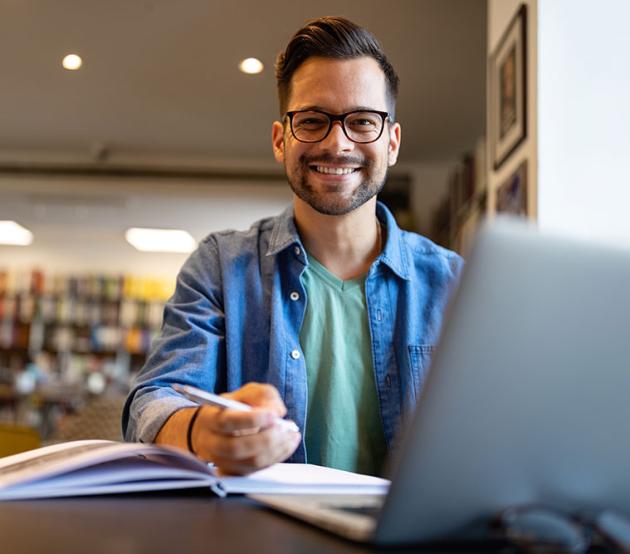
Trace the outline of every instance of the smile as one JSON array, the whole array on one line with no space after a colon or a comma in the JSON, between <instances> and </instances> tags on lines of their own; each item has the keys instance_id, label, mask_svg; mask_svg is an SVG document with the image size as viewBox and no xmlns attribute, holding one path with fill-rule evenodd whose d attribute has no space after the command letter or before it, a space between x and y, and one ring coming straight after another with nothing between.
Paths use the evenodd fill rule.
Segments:
<instances>
[{"instance_id":1,"label":"smile","mask_svg":"<svg viewBox=\"0 0 630 554\"><path fill-rule=\"evenodd\" d=\"M335 167L317 166L311 166L311 170L312 169L319 173L325 174L338 175L345 175L353 173L359 170L360 168Z\"/></svg>"}]
</instances>

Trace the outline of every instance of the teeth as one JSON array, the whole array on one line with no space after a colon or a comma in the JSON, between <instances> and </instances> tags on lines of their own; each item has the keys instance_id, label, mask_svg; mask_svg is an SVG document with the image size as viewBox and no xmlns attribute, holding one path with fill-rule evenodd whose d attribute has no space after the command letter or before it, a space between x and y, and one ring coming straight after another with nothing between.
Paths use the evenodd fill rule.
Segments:
<instances>
[{"instance_id":1,"label":"teeth","mask_svg":"<svg viewBox=\"0 0 630 554\"><path fill-rule=\"evenodd\" d=\"M336 168L320 166L315 166L316 171L320 173L338 175L344 175L352 173L355 171L355 168Z\"/></svg>"}]
</instances>

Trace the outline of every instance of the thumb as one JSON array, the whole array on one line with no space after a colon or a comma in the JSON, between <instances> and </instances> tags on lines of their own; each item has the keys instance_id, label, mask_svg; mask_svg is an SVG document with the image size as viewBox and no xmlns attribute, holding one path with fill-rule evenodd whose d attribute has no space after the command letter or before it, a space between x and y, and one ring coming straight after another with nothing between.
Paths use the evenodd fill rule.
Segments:
<instances>
[{"instance_id":1,"label":"thumb","mask_svg":"<svg viewBox=\"0 0 630 554\"><path fill-rule=\"evenodd\" d=\"M273 385L251 382L232 392L224 394L224 396L243 402L253 407L267 410L273 413L279 417L284 417L287 411L286 407L277 389Z\"/></svg>"}]
</instances>

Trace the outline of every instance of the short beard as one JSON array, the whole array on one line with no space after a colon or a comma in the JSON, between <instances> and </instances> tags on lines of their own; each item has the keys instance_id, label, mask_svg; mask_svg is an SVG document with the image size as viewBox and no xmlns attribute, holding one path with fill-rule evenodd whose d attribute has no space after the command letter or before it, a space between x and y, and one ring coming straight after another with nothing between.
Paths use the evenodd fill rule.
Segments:
<instances>
[{"instance_id":1,"label":"short beard","mask_svg":"<svg viewBox=\"0 0 630 554\"><path fill-rule=\"evenodd\" d=\"M308 158L304 155L299 158L299 166L302 170L296 178L292 180L287 170L288 182L293 192L303 201L316 211L324 215L339 216L348 214L363 205L381 192L385 185L387 178L387 167L381 180L378 175L364 179L353 192L351 198L345 201L337 202L327 201L312 188L308 181L309 166L316 162L331 163L360 163L356 158L346 157L336 157L324 155L316 158ZM373 162L363 162L360 169L368 174L375 168Z\"/></svg>"}]
</instances>

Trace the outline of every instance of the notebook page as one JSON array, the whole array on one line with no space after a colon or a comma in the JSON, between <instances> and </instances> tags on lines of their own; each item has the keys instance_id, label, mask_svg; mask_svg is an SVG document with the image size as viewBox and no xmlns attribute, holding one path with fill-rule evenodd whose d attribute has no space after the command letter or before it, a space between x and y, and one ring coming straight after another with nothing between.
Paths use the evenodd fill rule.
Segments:
<instances>
[{"instance_id":1,"label":"notebook page","mask_svg":"<svg viewBox=\"0 0 630 554\"><path fill-rule=\"evenodd\" d=\"M327 494L387 494L390 482L384 479L311 464L279 463L246 476L220 476L221 482L228 493L303 494L316 493Z\"/></svg>"}]
</instances>

